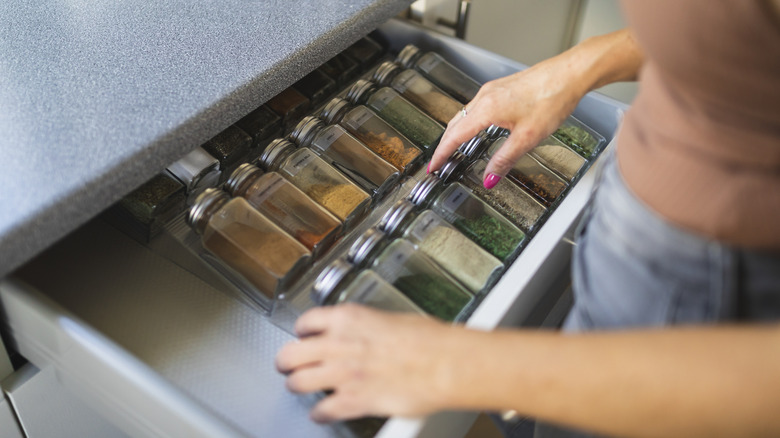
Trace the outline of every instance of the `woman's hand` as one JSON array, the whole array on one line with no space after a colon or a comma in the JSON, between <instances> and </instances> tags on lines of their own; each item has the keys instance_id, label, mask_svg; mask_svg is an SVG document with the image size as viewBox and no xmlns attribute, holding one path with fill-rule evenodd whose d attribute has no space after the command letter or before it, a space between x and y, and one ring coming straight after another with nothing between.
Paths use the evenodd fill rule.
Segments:
<instances>
[{"instance_id":1,"label":"woman's hand","mask_svg":"<svg viewBox=\"0 0 780 438\"><path fill-rule=\"evenodd\" d=\"M301 340L287 345L278 353L276 364L279 371L288 375L287 386L291 391L301 393L329 390L334 391L315 406L311 414L314 421L323 422L368 416L414 416L427 414L444 408L448 395L451 358L459 347L450 335L457 329L436 320L417 315L388 313L353 304L344 305L316 308L303 314L296 323L295 330Z\"/></svg>"},{"instance_id":2,"label":"woman's hand","mask_svg":"<svg viewBox=\"0 0 780 438\"><path fill-rule=\"evenodd\" d=\"M458 147L492 124L508 129L512 132L504 145L494 154L487 166L484 177L486 187L491 188L510 170L517 160L555 130L567 116L571 114L579 101L588 91L613 82L635 78L642 63L642 54L630 31L626 29L590 39L561 54L539 63L521 72L486 83L471 102L466 105L466 116L461 112L451 120L429 164L428 171L438 170Z\"/></svg>"}]
</instances>

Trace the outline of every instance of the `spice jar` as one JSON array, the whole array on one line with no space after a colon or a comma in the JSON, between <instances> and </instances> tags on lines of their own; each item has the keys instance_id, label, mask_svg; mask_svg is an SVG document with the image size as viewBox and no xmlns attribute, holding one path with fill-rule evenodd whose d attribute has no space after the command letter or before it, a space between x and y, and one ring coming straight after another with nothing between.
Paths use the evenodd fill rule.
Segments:
<instances>
[{"instance_id":1,"label":"spice jar","mask_svg":"<svg viewBox=\"0 0 780 438\"><path fill-rule=\"evenodd\" d=\"M287 288L308 267L311 257L309 250L254 208L242 197L230 199L228 194L220 190L211 188L203 192L189 211L188 222L201 237L203 247L254 286L261 295L256 297L260 303L268 307L279 293Z\"/></svg>"},{"instance_id":2,"label":"spice jar","mask_svg":"<svg viewBox=\"0 0 780 438\"><path fill-rule=\"evenodd\" d=\"M238 126L232 125L208 141L201 147L218 160L220 164L221 176L220 180L226 179L239 164L245 161L252 145L252 138Z\"/></svg>"},{"instance_id":3,"label":"spice jar","mask_svg":"<svg viewBox=\"0 0 780 438\"><path fill-rule=\"evenodd\" d=\"M445 128L410 102L402 97L398 92L388 87L377 88L374 83L364 80L358 80L348 91L346 96L347 100L354 104L364 104L395 128L403 135L430 156L435 148L444 132Z\"/></svg>"},{"instance_id":4,"label":"spice jar","mask_svg":"<svg viewBox=\"0 0 780 438\"><path fill-rule=\"evenodd\" d=\"M379 221L375 227L390 237L398 237L414 219L417 206L408 199L401 199L388 209Z\"/></svg>"},{"instance_id":5,"label":"spice jar","mask_svg":"<svg viewBox=\"0 0 780 438\"><path fill-rule=\"evenodd\" d=\"M460 152L470 160L478 158L482 156L490 145L491 141L490 136L486 131L482 131L470 140L460 145L458 151Z\"/></svg>"},{"instance_id":6,"label":"spice jar","mask_svg":"<svg viewBox=\"0 0 780 438\"><path fill-rule=\"evenodd\" d=\"M241 119L235 124L252 137L252 140L253 156L257 156L271 139L281 134L282 125L281 118L266 105L262 105Z\"/></svg>"},{"instance_id":7,"label":"spice jar","mask_svg":"<svg viewBox=\"0 0 780 438\"><path fill-rule=\"evenodd\" d=\"M483 249L441 218L438 214L430 210L425 210L418 215L404 231L403 237L411 242L422 252L427 255L472 292L477 293L492 285L504 270L502 262Z\"/></svg>"},{"instance_id":8,"label":"spice jar","mask_svg":"<svg viewBox=\"0 0 780 438\"><path fill-rule=\"evenodd\" d=\"M486 189L483 184L483 176L487 163L485 159L478 159L468 167L460 181L465 186L516 225L527 234L535 229L536 224L545 212L545 207L524 190L506 178L502 178L492 189ZM456 151L451 161L462 161L466 158ZM446 182L450 181L450 177L441 172L442 177Z\"/></svg>"},{"instance_id":9,"label":"spice jar","mask_svg":"<svg viewBox=\"0 0 780 438\"><path fill-rule=\"evenodd\" d=\"M328 96L336 92L336 82L318 69L316 69L308 74L291 86L298 91L311 101L312 106L320 105Z\"/></svg>"},{"instance_id":10,"label":"spice jar","mask_svg":"<svg viewBox=\"0 0 780 438\"><path fill-rule=\"evenodd\" d=\"M507 178L516 184L521 186L534 196L539 202L548 207L561 195L568 185L564 180L540 163L531 155L525 154L516 162L507 174ZM492 157L495 152L505 143L507 137L501 137L491 144L487 152L487 157Z\"/></svg>"},{"instance_id":11,"label":"spice jar","mask_svg":"<svg viewBox=\"0 0 780 438\"><path fill-rule=\"evenodd\" d=\"M311 103L309 99L293 88L287 88L269 100L266 104L269 108L281 117L283 132L289 132L302 117L306 115L311 107Z\"/></svg>"},{"instance_id":12,"label":"spice jar","mask_svg":"<svg viewBox=\"0 0 780 438\"><path fill-rule=\"evenodd\" d=\"M322 72L323 72L336 82L338 87L344 87L360 73L358 63L342 53L340 53L335 56L323 64L320 68Z\"/></svg>"},{"instance_id":13,"label":"spice jar","mask_svg":"<svg viewBox=\"0 0 780 438\"><path fill-rule=\"evenodd\" d=\"M461 284L427 255L417 250L412 243L404 239L397 239L388 244L380 231L372 228L368 237L361 236L350 249L348 257L357 265L369 264L370 268L402 292L427 313L447 321L452 321L458 318L473 300L473 296L466 287Z\"/></svg>"},{"instance_id":14,"label":"spice jar","mask_svg":"<svg viewBox=\"0 0 780 438\"><path fill-rule=\"evenodd\" d=\"M243 197L254 207L309 249L316 259L335 242L341 231L341 221L327 210L314 201L280 174L276 172L263 173L259 168L251 164L244 163L228 179L225 188L230 195Z\"/></svg>"},{"instance_id":15,"label":"spice jar","mask_svg":"<svg viewBox=\"0 0 780 438\"><path fill-rule=\"evenodd\" d=\"M339 125L326 125L320 120L311 116L307 116L296 126L291 135L292 140L302 147L309 147L353 180L376 199L380 198L398 181L400 174L396 168L370 150L363 144Z\"/></svg>"},{"instance_id":16,"label":"spice jar","mask_svg":"<svg viewBox=\"0 0 780 438\"><path fill-rule=\"evenodd\" d=\"M220 165L218 160L212 156L201 147L198 147L193 150L167 168L168 172L181 182L185 186L187 194L187 203L191 204L199 194L203 192L206 188L216 186L220 178Z\"/></svg>"},{"instance_id":17,"label":"spice jar","mask_svg":"<svg viewBox=\"0 0 780 438\"><path fill-rule=\"evenodd\" d=\"M155 176L123 198L113 207L108 211L108 219L119 228L142 242L147 242L161 231L165 223L170 220L184 209L186 196L184 185L166 172L164 172Z\"/></svg>"},{"instance_id":18,"label":"spice jar","mask_svg":"<svg viewBox=\"0 0 780 438\"><path fill-rule=\"evenodd\" d=\"M259 162L268 170L276 170L310 197L329 211L342 221L345 229L349 229L361 218L367 213L371 199L369 195L308 148L300 148L296 149L294 144L284 139L277 139L270 143L261 156Z\"/></svg>"},{"instance_id":19,"label":"spice jar","mask_svg":"<svg viewBox=\"0 0 780 438\"><path fill-rule=\"evenodd\" d=\"M379 60L383 53L383 49L381 45L369 37L364 37L356 42L342 52L360 64L362 70L365 70Z\"/></svg>"},{"instance_id":20,"label":"spice jar","mask_svg":"<svg viewBox=\"0 0 780 438\"><path fill-rule=\"evenodd\" d=\"M352 108L346 100L339 98L333 98L324 108L320 117L329 124L338 123L375 153L404 173L409 173L419 165L423 157L422 151L389 124L365 106L361 105Z\"/></svg>"},{"instance_id":21,"label":"spice jar","mask_svg":"<svg viewBox=\"0 0 780 438\"><path fill-rule=\"evenodd\" d=\"M410 44L401 49L396 61L407 69L415 69L454 98L465 104L475 97L481 86L478 82L450 63L437 53L433 52L423 52L416 46Z\"/></svg>"},{"instance_id":22,"label":"spice jar","mask_svg":"<svg viewBox=\"0 0 780 438\"><path fill-rule=\"evenodd\" d=\"M392 62L387 61L381 64L374 74L374 81L383 86L389 86L396 90L405 98L443 125L447 125L464 106L428 80L415 70L403 69Z\"/></svg>"},{"instance_id":23,"label":"spice jar","mask_svg":"<svg viewBox=\"0 0 780 438\"><path fill-rule=\"evenodd\" d=\"M340 258L328 265L319 275L315 281L311 295L313 301L319 305L334 305L347 302L361 303L384 311L403 312L425 314L425 312L416 305L400 291L371 270L356 271L355 267L344 259Z\"/></svg>"},{"instance_id":24,"label":"spice jar","mask_svg":"<svg viewBox=\"0 0 780 438\"><path fill-rule=\"evenodd\" d=\"M528 153L533 157L550 169L566 181L571 182L575 177L579 171L585 164L586 160L581 156L567 147L553 136L549 136Z\"/></svg>"},{"instance_id":25,"label":"spice jar","mask_svg":"<svg viewBox=\"0 0 780 438\"><path fill-rule=\"evenodd\" d=\"M525 242L525 234L501 214L474 194L471 190L461 184L456 182L445 186L440 178L436 175L430 174L413 188L410 197L411 201L420 206L427 206L445 220L488 252L503 262L507 262L519 254Z\"/></svg>"},{"instance_id":26,"label":"spice jar","mask_svg":"<svg viewBox=\"0 0 780 438\"><path fill-rule=\"evenodd\" d=\"M605 142L604 138L579 120L570 115L563 123L552 135L554 137L586 159L590 159Z\"/></svg>"}]
</instances>

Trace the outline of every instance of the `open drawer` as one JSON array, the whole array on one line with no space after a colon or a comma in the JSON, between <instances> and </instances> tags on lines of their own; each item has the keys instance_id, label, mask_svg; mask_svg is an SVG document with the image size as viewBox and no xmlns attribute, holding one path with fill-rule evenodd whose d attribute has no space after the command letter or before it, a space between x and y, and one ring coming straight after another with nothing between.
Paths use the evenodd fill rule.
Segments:
<instances>
[{"instance_id":1,"label":"open drawer","mask_svg":"<svg viewBox=\"0 0 780 438\"><path fill-rule=\"evenodd\" d=\"M210 437L221 436L268 436L309 437L350 436L346 424L323 426L310 421L307 414L315 398L295 396L285 390L283 377L275 371L273 359L280 346L294 338L241 300L134 241L97 218L76 231L0 283L4 325L18 351L39 367L54 366L59 380L103 416L132 436ZM592 190L597 166L591 166L468 320L467 326L488 330L500 325L526 324L542 304L567 288L571 234ZM520 70L524 66L449 37L433 33L403 21L391 20L377 30L395 52L409 42L425 50L434 50L482 82ZM466 432L475 415L467 413L444 413L423 419L390 419L377 437L431 436L454 437ZM625 106L600 95L588 95L577 108L574 115L603 135L611 145Z\"/></svg>"}]
</instances>

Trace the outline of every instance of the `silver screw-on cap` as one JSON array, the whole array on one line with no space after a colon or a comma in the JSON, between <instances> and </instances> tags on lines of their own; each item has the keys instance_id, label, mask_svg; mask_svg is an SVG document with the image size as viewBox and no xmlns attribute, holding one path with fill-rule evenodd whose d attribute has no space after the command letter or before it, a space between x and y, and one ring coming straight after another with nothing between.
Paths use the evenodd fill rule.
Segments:
<instances>
[{"instance_id":1,"label":"silver screw-on cap","mask_svg":"<svg viewBox=\"0 0 780 438\"><path fill-rule=\"evenodd\" d=\"M248 163L244 163L239 166L230 176L226 182L224 188L231 196L242 196L242 194L246 189L248 185L258 177L263 176L263 171L255 165Z\"/></svg>"},{"instance_id":2,"label":"silver screw-on cap","mask_svg":"<svg viewBox=\"0 0 780 438\"><path fill-rule=\"evenodd\" d=\"M395 61L406 68L412 68L414 63L422 54L419 48L412 44L408 44L400 51Z\"/></svg>"},{"instance_id":3,"label":"silver screw-on cap","mask_svg":"<svg viewBox=\"0 0 780 438\"><path fill-rule=\"evenodd\" d=\"M350 107L350 103L344 99L337 97L330 100L321 111L319 116L328 124L339 123Z\"/></svg>"},{"instance_id":4,"label":"silver screw-on cap","mask_svg":"<svg viewBox=\"0 0 780 438\"><path fill-rule=\"evenodd\" d=\"M388 210L382 217L376 227L388 235L393 235L410 215L415 211L416 205L407 199L401 199Z\"/></svg>"},{"instance_id":5,"label":"silver screw-on cap","mask_svg":"<svg viewBox=\"0 0 780 438\"><path fill-rule=\"evenodd\" d=\"M496 125L490 125L485 131L491 140L495 140L500 137L508 137L510 133L509 130Z\"/></svg>"},{"instance_id":6,"label":"silver screw-on cap","mask_svg":"<svg viewBox=\"0 0 780 438\"><path fill-rule=\"evenodd\" d=\"M197 197L187 216L187 223L199 233L203 232L211 216L225 203L230 200L230 196L224 191L214 188L208 188Z\"/></svg>"},{"instance_id":7,"label":"silver screw-on cap","mask_svg":"<svg viewBox=\"0 0 780 438\"><path fill-rule=\"evenodd\" d=\"M348 262L345 258L340 258L335 260L330 264L324 268L315 281L310 295L313 301L318 305L323 305L327 302L329 297L334 293L342 281L354 270L354 266Z\"/></svg>"},{"instance_id":8,"label":"silver screw-on cap","mask_svg":"<svg viewBox=\"0 0 780 438\"><path fill-rule=\"evenodd\" d=\"M349 88L346 94L346 100L354 104L361 104L365 102L372 91L376 89L376 85L372 82L364 79L359 79Z\"/></svg>"},{"instance_id":9,"label":"silver screw-on cap","mask_svg":"<svg viewBox=\"0 0 780 438\"><path fill-rule=\"evenodd\" d=\"M368 260L370 254L376 250L386 237L386 234L376 228L369 228L366 232L358 237L347 252L347 260L355 265L359 265Z\"/></svg>"},{"instance_id":10,"label":"silver screw-on cap","mask_svg":"<svg viewBox=\"0 0 780 438\"><path fill-rule=\"evenodd\" d=\"M439 171L439 176L445 184L455 180L460 176L463 168L468 161L467 157L457 150Z\"/></svg>"},{"instance_id":11,"label":"silver screw-on cap","mask_svg":"<svg viewBox=\"0 0 780 438\"><path fill-rule=\"evenodd\" d=\"M295 143L302 147L309 147L313 141L317 133L325 126L323 122L317 118L312 116L306 116L297 124L290 136Z\"/></svg>"},{"instance_id":12,"label":"silver screw-on cap","mask_svg":"<svg viewBox=\"0 0 780 438\"><path fill-rule=\"evenodd\" d=\"M270 143L263 152L258 160L258 163L268 170L278 167L282 159L291 153L295 149L295 145L287 139L281 138L277 138Z\"/></svg>"},{"instance_id":13,"label":"silver screw-on cap","mask_svg":"<svg viewBox=\"0 0 780 438\"><path fill-rule=\"evenodd\" d=\"M385 61L380 65L374 73L373 78L377 83L384 86L388 85L391 80L399 73L402 71L400 66L391 61Z\"/></svg>"},{"instance_id":14,"label":"silver screw-on cap","mask_svg":"<svg viewBox=\"0 0 780 438\"><path fill-rule=\"evenodd\" d=\"M434 173L428 175L417 183L411 192L409 198L411 202L418 206L427 201L429 197L442 182L441 178Z\"/></svg>"}]
</instances>

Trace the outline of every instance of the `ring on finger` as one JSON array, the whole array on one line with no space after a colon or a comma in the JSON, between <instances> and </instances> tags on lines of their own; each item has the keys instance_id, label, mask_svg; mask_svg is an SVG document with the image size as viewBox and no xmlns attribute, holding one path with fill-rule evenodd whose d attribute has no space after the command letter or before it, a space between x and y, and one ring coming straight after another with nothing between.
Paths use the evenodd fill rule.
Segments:
<instances>
[{"instance_id":1,"label":"ring on finger","mask_svg":"<svg viewBox=\"0 0 780 438\"><path fill-rule=\"evenodd\" d=\"M461 117L466 117L468 113L467 107L463 106L460 112Z\"/></svg>"}]
</instances>

